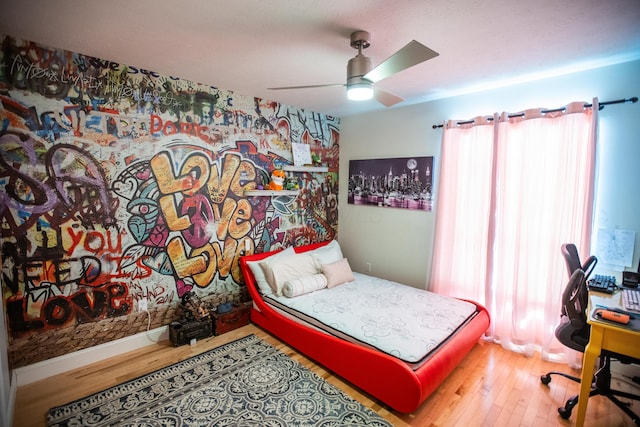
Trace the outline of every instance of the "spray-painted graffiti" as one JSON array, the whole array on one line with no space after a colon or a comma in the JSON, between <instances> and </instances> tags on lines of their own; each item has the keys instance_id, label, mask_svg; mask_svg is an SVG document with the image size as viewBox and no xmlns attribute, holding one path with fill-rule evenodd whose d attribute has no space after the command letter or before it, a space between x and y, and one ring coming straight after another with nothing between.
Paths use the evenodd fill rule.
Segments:
<instances>
[{"instance_id":1,"label":"spray-painted graffiti","mask_svg":"<svg viewBox=\"0 0 640 427\"><path fill-rule=\"evenodd\" d=\"M121 254L121 238L116 227L114 215L118 200L112 199L105 179L96 160L88 153L76 147L65 144L56 145L47 150L27 135L5 132L0 137L0 182L5 190L0 195L0 222L2 233L3 283L11 292L6 305L12 331L19 332L43 325L64 325L75 317L81 321L106 315L122 315L129 311L131 302L127 300L126 286L105 279L103 264L95 255ZM75 256L77 246L82 248L82 255Z\"/></svg>"},{"instance_id":2,"label":"spray-painted graffiti","mask_svg":"<svg viewBox=\"0 0 640 427\"><path fill-rule=\"evenodd\" d=\"M10 332L14 338L57 328L133 313L138 299L145 298L153 305L173 304L189 290L208 294L231 292L243 284L237 261L243 254L332 239L337 231L337 184L339 123L337 119L249 97L136 68L55 49L4 36L0 64L0 230L2 241L2 291ZM299 196L247 197L244 190L265 182L273 169L291 162L291 141L308 143L329 167L330 174L297 173L291 176L300 188Z\"/></svg>"},{"instance_id":3,"label":"spray-painted graffiti","mask_svg":"<svg viewBox=\"0 0 640 427\"><path fill-rule=\"evenodd\" d=\"M143 274L146 269L152 269L162 274L174 274L177 283L179 296L196 286L203 288L210 286L216 275L224 280L230 275L235 283L241 282L238 259L248 247L253 247L254 242L250 233L255 229L254 207L249 199L244 196L244 187L255 183L256 167L252 162L233 152L225 153L215 165L203 152L193 151L179 163L168 150L157 154L148 162L137 164L126 170L114 183L114 192L128 199L127 210L131 215L128 221L129 231L137 243L128 248L125 257L131 260L125 267L141 268Z\"/></svg>"}]
</instances>

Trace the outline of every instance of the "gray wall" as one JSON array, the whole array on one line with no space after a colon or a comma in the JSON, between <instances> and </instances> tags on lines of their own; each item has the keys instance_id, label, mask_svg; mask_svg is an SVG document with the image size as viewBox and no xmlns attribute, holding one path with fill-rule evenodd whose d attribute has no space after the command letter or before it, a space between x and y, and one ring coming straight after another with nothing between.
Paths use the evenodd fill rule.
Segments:
<instances>
[{"instance_id":1,"label":"gray wall","mask_svg":"<svg viewBox=\"0 0 640 427\"><path fill-rule=\"evenodd\" d=\"M354 271L368 273L367 263L371 263L371 275L392 279L419 288L425 288L430 274L437 203L437 193L433 212L419 212L400 209L352 205L347 203L347 188L349 160L375 158L422 156L434 156L434 185L437 189L442 131L431 127L448 119L466 119L495 112L514 112L533 107L554 108L575 101L591 102L593 96L603 101L640 96L640 60L592 70L496 89L367 114L343 118L341 128L339 223L339 241ZM594 233L600 227L636 230L633 270L637 269L640 252L640 103L608 106L600 112L599 167ZM610 271L599 263L600 272L620 276L620 272ZM592 243L592 254L596 251L595 239Z\"/></svg>"}]
</instances>

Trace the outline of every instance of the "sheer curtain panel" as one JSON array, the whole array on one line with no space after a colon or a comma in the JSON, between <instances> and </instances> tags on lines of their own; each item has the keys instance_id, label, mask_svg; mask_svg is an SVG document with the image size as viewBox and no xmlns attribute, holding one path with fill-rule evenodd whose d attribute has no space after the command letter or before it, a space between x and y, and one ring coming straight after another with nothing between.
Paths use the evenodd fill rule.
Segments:
<instances>
[{"instance_id":1,"label":"sheer curtain panel","mask_svg":"<svg viewBox=\"0 0 640 427\"><path fill-rule=\"evenodd\" d=\"M598 106L595 98L592 108L585 108L583 102L571 103L560 111L548 112L538 109L528 110L521 113L495 115L492 126L484 120L460 127L449 124L444 128L433 267L430 288L437 292L464 298L474 299L485 304L491 313L492 321L489 338L508 349L530 355L539 350L545 359L567 360L567 355L575 356L555 340L554 331L559 321L561 295L568 279L560 249L563 243L574 242L583 254L588 254L591 235ZM470 143L470 132L477 128L476 139Z\"/></svg>"},{"instance_id":2,"label":"sheer curtain panel","mask_svg":"<svg viewBox=\"0 0 640 427\"><path fill-rule=\"evenodd\" d=\"M434 263L432 267L432 286L429 288L435 292L462 298L472 298L486 306L485 290L488 289L487 264L478 260L487 258L491 212L494 146L494 124L487 117L476 117L471 124L458 125L454 120L445 123L441 154L441 170L438 187L436 228L434 248Z\"/></svg>"}]
</instances>

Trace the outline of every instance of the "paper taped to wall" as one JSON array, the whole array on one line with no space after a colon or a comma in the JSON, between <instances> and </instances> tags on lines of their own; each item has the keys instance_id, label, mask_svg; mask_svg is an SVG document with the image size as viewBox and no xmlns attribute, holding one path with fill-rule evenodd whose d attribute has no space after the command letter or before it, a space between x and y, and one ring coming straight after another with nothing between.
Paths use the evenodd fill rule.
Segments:
<instances>
[{"instance_id":1,"label":"paper taped to wall","mask_svg":"<svg viewBox=\"0 0 640 427\"><path fill-rule=\"evenodd\" d=\"M598 230L597 243L597 250L596 254L600 262L612 267L617 270L621 271L626 267L631 267L632 265L635 240L635 231L631 230L609 229L602 228Z\"/></svg>"}]
</instances>

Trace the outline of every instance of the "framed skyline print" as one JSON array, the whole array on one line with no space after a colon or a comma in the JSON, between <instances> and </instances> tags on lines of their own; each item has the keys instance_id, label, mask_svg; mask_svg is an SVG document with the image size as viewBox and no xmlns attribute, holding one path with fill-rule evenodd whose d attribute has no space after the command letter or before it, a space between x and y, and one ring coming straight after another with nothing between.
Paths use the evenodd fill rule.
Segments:
<instances>
[{"instance_id":1,"label":"framed skyline print","mask_svg":"<svg viewBox=\"0 0 640 427\"><path fill-rule=\"evenodd\" d=\"M377 159L349 160L348 199L349 204L399 208L415 210L432 211L432 184L433 156L428 157L416 157Z\"/></svg>"}]
</instances>

